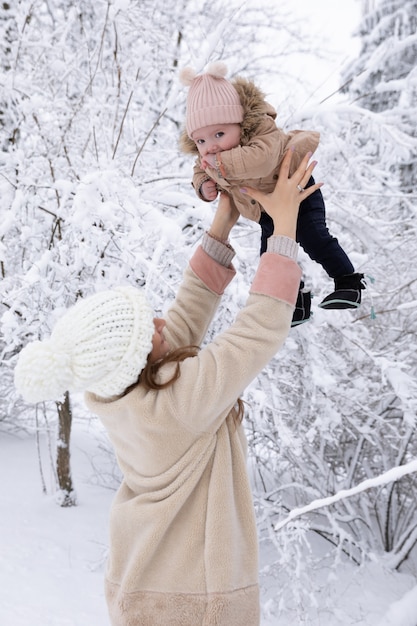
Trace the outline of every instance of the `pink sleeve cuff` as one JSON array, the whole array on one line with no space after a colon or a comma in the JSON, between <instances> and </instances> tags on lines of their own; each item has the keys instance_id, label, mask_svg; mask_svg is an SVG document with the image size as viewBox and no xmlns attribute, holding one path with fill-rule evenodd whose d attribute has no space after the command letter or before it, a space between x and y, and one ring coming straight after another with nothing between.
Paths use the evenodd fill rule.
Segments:
<instances>
[{"instance_id":1,"label":"pink sleeve cuff","mask_svg":"<svg viewBox=\"0 0 417 626\"><path fill-rule=\"evenodd\" d=\"M262 256L251 287L251 293L258 293L276 298L284 301L293 306L295 306L300 285L302 271L295 261L285 256L273 253L265 252Z\"/></svg>"},{"instance_id":2,"label":"pink sleeve cuff","mask_svg":"<svg viewBox=\"0 0 417 626\"><path fill-rule=\"evenodd\" d=\"M226 267L222 265L213 259L199 246L193 255L190 261L190 266L193 271L211 291L219 295L222 295L225 289L236 274L235 270L232 266Z\"/></svg>"}]
</instances>

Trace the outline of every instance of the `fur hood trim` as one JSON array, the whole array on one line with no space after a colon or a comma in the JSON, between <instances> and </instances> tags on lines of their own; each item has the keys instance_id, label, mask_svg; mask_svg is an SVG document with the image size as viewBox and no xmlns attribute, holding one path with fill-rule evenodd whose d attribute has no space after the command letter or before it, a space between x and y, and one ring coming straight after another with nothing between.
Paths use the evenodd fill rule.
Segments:
<instances>
[{"instance_id":1,"label":"fur hood trim","mask_svg":"<svg viewBox=\"0 0 417 626\"><path fill-rule=\"evenodd\" d=\"M244 118L241 127L241 145L246 145L249 141L256 133L258 126L266 114L275 119L276 117L276 111L265 99L265 95L252 81L238 77L231 81L237 91L244 110ZM179 143L181 151L187 154L198 155L198 150L194 142L187 134L185 128L181 134Z\"/></svg>"}]
</instances>

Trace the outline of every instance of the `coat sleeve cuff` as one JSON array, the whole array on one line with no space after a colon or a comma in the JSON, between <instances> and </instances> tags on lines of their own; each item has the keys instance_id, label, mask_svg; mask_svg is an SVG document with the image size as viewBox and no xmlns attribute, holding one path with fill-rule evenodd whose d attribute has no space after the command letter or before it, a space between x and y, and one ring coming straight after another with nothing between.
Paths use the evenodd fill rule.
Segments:
<instances>
[{"instance_id":1,"label":"coat sleeve cuff","mask_svg":"<svg viewBox=\"0 0 417 626\"><path fill-rule=\"evenodd\" d=\"M289 304L294 307L296 302L301 280L301 269L294 260L284 255L271 252L265 252L262 256L251 287L251 292L270 296L281 300Z\"/></svg>"},{"instance_id":2,"label":"coat sleeve cuff","mask_svg":"<svg viewBox=\"0 0 417 626\"><path fill-rule=\"evenodd\" d=\"M190 261L190 266L192 270L198 277L210 290L219 295L223 294L225 289L234 277L236 273L235 269L230 265L226 267L212 257L200 245L193 255Z\"/></svg>"}]
</instances>

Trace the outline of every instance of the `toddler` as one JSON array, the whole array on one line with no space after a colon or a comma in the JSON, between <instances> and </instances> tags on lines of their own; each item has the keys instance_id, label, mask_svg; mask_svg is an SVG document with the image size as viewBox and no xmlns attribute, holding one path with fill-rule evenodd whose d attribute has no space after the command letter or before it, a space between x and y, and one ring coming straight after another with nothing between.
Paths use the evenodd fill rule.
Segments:
<instances>
[{"instance_id":1,"label":"toddler","mask_svg":"<svg viewBox=\"0 0 417 626\"><path fill-rule=\"evenodd\" d=\"M264 94L253 82L239 77L232 81L226 80L227 67L223 62L209 64L205 73L197 75L192 68L184 68L180 74L180 81L189 88L187 99L186 122L180 141L181 148L185 153L197 155L192 183L197 194L202 200L210 202L216 199L220 191L227 192L241 215L259 223L261 227L261 254L265 252L267 239L273 233L273 221L256 201L239 190L245 186L256 188L265 193L271 193L275 187L282 159L288 149L293 150L290 175L296 170L305 154L316 150L319 142L319 134L313 131L293 130L287 133L275 125L276 111L265 99ZM300 204L296 238L310 258L320 264L329 276L334 280L335 288L318 306L325 309L357 308L361 302L361 290L365 288L363 274L356 273L349 258L335 237L330 234L326 224L325 207L322 194L319 188ZM311 295L301 282L292 323L293 327L310 319ZM305 187L315 184L312 177Z\"/></svg>"}]
</instances>

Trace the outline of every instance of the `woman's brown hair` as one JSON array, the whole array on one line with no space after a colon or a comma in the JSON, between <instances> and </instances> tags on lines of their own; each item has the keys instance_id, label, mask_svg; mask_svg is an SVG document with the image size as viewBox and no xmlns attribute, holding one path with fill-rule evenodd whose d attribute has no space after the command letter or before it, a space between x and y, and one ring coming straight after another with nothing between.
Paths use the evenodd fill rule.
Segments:
<instances>
[{"instance_id":1,"label":"woman's brown hair","mask_svg":"<svg viewBox=\"0 0 417 626\"><path fill-rule=\"evenodd\" d=\"M179 378L180 374L180 370L179 363L185 360L185 359L194 357L198 354L199 348L195 346L186 346L188 347L179 348L168 353L161 359L153 363L150 362L149 358L139 377L138 382L142 383L149 389L157 390L166 388ZM164 383L157 382L157 375L161 367L171 362L175 362L177 363L174 374L169 380Z\"/></svg>"},{"instance_id":2,"label":"woman's brown hair","mask_svg":"<svg viewBox=\"0 0 417 626\"><path fill-rule=\"evenodd\" d=\"M188 347L179 348L170 352L157 362L151 363L149 357L147 362L140 374L137 382L128 387L125 391L123 395L128 393L139 383L144 384L148 389L155 390L163 389L171 385L174 381L178 379L180 375L180 368L179 364L186 359L194 357L198 354L199 350L198 346L186 346ZM157 375L161 367L168 363L177 363L173 376L167 381L162 383L157 381ZM236 424L241 422L244 416L244 403L239 397L236 404L232 409L230 413L233 417Z\"/></svg>"}]
</instances>

